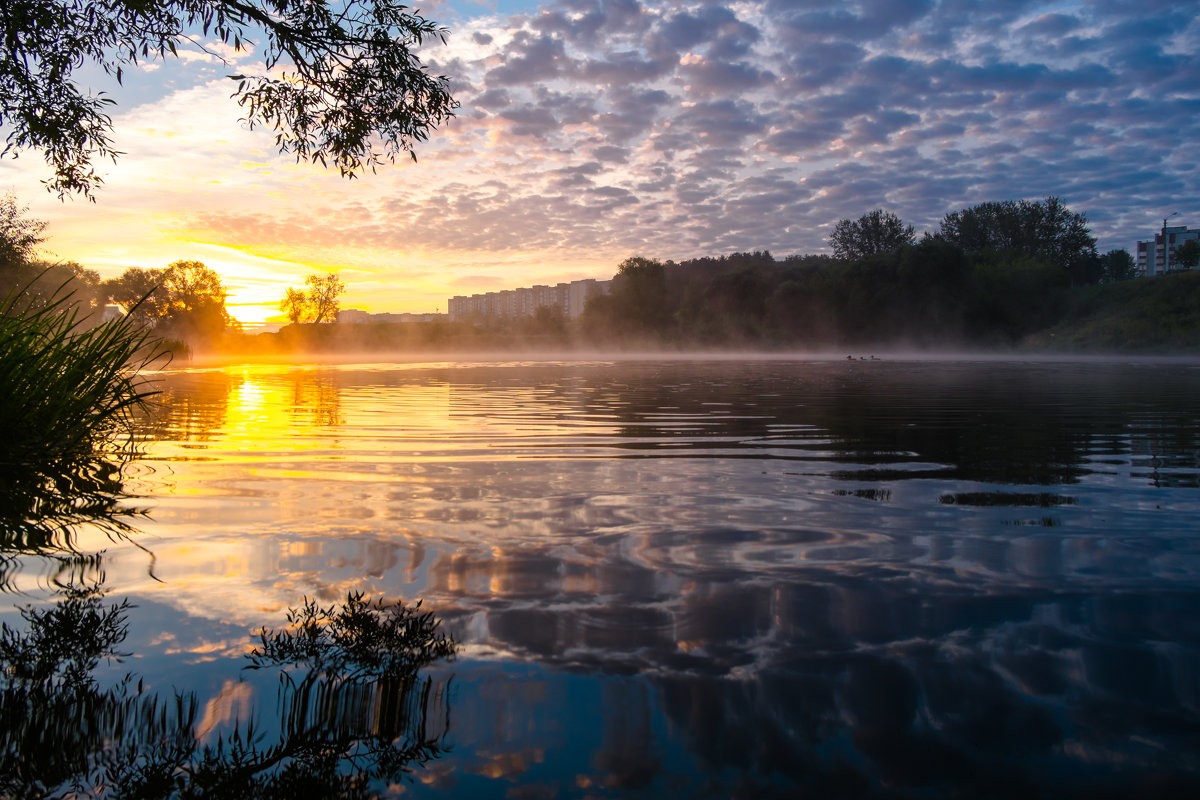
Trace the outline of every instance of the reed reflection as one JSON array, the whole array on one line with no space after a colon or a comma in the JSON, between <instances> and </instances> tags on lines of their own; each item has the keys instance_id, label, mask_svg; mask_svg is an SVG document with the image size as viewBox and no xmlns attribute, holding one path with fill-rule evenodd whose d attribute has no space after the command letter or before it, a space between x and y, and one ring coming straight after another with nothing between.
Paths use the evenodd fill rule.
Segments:
<instances>
[{"instance_id":1,"label":"reed reflection","mask_svg":"<svg viewBox=\"0 0 1200 800\"><path fill-rule=\"evenodd\" d=\"M130 447L109 453L39 465L7 465L0 468L0 593L15 591L23 570L32 563L42 564L51 584L60 586L103 579L102 554L95 549L95 539L116 543L132 543L137 530L136 524L145 518L146 508L135 504L140 499L126 489L126 473L131 471L136 452ZM81 545L81 539L88 539L87 545Z\"/></svg>"}]
</instances>

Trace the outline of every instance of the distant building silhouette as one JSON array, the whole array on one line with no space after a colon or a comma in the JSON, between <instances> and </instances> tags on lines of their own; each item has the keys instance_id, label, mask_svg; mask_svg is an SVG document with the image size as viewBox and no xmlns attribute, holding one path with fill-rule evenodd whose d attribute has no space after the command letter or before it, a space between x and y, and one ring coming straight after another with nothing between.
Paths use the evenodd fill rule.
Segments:
<instances>
[{"instance_id":1,"label":"distant building silhouette","mask_svg":"<svg viewBox=\"0 0 1200 800\"><path fill-rule=\"evenodd\" d=\"M601 281L594 279L585 279L550 286L544 285L449 298L448 311L450 321L515 319L534 316L539 308L546 307L559 310L566 319L574 318L582 314L588 299L593 295L611 293L611 281Z\"/></svg>"},{"instance_id":2,"label":"distant building silhouette","mask_svg":"<svg viewBox=\"0 0 1200 800\"><path fill-rule=\"evenodd\" d=\"M338 311L336 322L346 324L392 323L432 322L447 319L447 314L431 313L371 313L358 309L347 309Z\"/></svg>"},{"instance_id":3,"label":"distant building silhouette","mask_svg":"<svg viewBox=\"0 0 1200 800\"><path fill-rule=\"evenodd\" d=\"M1175 249L1187 241L1200 239L1200 230L1189 230L1186 226L1164 227L1162 232L1155 235L1153 239L1137 242L1136 266L1139 275L1159 275L1185 268L1178 265L1175 259Z\"/></svg>"}]
</instances>

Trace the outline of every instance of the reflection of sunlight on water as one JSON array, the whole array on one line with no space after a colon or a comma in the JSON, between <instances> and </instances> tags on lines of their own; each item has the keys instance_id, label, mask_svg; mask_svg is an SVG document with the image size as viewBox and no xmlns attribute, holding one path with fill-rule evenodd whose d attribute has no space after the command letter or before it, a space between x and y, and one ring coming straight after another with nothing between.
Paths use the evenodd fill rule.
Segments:
<instances>
[{"instance_id":1,"label":"reflection of sunlight on water","mask_svg":"<svg viewBox=\"0 0 1200 800\"><path fill-rule=\"evenodd\" d=\"M245 379L236 386L232 394L230 408L230 416L239 422L234 427L244 427L246 421L258 416L265 403L267 392L266 386L248 379Z\"/></svg>"}]
</instances>

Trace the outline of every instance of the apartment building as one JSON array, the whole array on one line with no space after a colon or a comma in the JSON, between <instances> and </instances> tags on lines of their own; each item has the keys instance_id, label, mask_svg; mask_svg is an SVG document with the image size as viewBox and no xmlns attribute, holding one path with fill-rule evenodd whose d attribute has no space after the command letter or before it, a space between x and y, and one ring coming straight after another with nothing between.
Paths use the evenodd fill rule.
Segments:
<instances>
[{"instance_id":1,"label":"apartment building","mask_svg":"<svg viewBox=\"0 0 1200 800\"><path fill-rule=\"evenodd\" d=\"M339 311L337 315L337 322L347 324L390 323L432 322L446 319L447 315L435 313L371 313L358 309L345 309Z\"/></svg>"},{"instance_id":2,"label":"apartment building","mask_svg":"<svg viewBox=\"0 0 1200 800\"><path fill-rule=\"evenodd\" d=\"M611 294L611 281L601 281L594 279L585 279L566 283L560 283L554 286L544 285L449 298L448 312L450 321L515 319L534 316L539 308L546 307L558 309L567 319L578 317L583 311L589 298L594 294Z\"/></svg>"},{"instance_id":3,"label":"apartment building","mask_svg":"<svg viewBox=\"0 0 1200 800\"><path fill-rule=\"evenodd\" d=\"M1200 229L1190 231L1186 226L1164 227L1162 231L1155 235L1153 239L1137 242L1136 263L1138 274L1146 276L1159 275L1180 269L1175 260L1175 250L1187 241L1200 239Z\"/></svg>"}]
</instances>

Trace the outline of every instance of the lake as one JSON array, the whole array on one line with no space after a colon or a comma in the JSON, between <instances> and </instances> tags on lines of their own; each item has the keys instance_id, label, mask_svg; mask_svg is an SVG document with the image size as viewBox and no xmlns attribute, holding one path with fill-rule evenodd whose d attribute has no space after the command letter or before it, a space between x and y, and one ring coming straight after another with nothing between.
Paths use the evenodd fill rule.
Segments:
<instances>
[{"instance_id":1,"label":"lake","mask_svg":"<svg viewBox=\"0 0 1200 800\"><path fill-rule=\"evenodd\" d=\"M745 358L714 359L247 365L183 368L160 374L159 406L144 422L144 454L123 471L129 532L83 523L71 531L82 557L15 555L5 561L3 621L15 632L29 627L18 607L51 608L72 586L93 585L109 604L129 599L119 664L102 661L87 701L52 702L43 722L6 737L6 770L84 729L100 732L73 745L83 761L43 765L51 787L78 768L108 771L88 785L120 785L130 762L185 764L161 754L199 742L228 762L238 745L275 754L263 770L285 776L256 794L286 797L295 774L340 783L339 796L471 797L1200 796L1200 365L1197 361ZM422 602L459 646L453 659L431 658L406 679L359 682L351 690L290 681L294 671L245 668L261 628L280 629L307 598L332 607L352 593ZM404 756L379 771L380 740ZM321 746L279 747L302 732Z\"/></svg>"}]
</instances>

